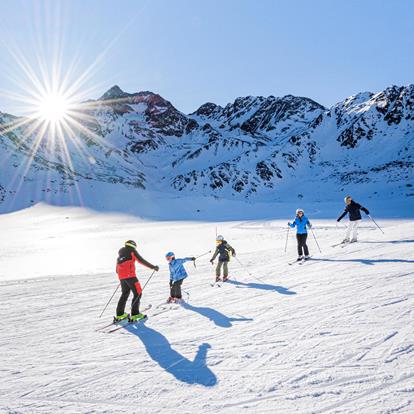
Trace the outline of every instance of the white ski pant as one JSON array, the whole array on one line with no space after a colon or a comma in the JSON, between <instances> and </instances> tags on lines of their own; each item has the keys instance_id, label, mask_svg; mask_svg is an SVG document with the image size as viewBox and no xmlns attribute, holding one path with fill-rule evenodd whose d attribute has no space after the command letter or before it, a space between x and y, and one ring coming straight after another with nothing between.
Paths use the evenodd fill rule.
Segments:
<instances>
[{"instance_id":1,"label":"white ski pant","mask_svg":"<svg viewBox=\"0 0 414 414\"><path fill-rule=\"evenodd\" d=\"M357 240L358 232L358 227L360 223L361 220L356 220L354 221L350 221L346 232L346 239L350 239L352 232L352 238L353 240Z\"/></svg>"}]
</instances>

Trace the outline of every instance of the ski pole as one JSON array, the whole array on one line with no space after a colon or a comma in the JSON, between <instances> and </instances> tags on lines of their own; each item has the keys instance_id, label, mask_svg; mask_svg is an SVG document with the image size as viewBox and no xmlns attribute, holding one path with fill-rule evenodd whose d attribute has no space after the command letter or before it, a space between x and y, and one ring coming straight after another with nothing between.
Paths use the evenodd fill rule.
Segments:
<instances>
[{"instance_id":1,"label":"ski pole","mask_svg":"<svg viewBox=\"0 0 414 414\"><path fill-rule=\"evenodd\" d=\"M347 229L347 225L341 222L339 222L341 225L342 226L346 229ZM338 222L336 222L336 227L338 227Z\"/></svg>"},{"instance_id":2,"label":"ski pole","mask_svg":"<svg viewBox=\"0 0 414 414\"><path fill-rule=\"evenodd\" d=\"M150 276L147 280L142 289L142 291L144 290L146 286L154 275L155 273L155 269L154 269Z\"/></svg>"},{"instance_id":3,"label":"ski pole","mask_svg":"<svg viewBox=\"0 0 414 414\"><path fill-rule=\"evenodd\" d=\"M237 256L235 258L238 262L251 277L261 282L262 281L253 275L252 274L244 264L239 260Z\"/></svg>"},{"instance_id":4,"label":"ski pole","mask_svg":"<svg viewBox=\"0 0 414 414\"><path fill-rule=\"evenodd\" d=\"M287 228L286 240L284 252L286 253L287 250L288 238L290 227Z\"/></svg>"},{"instance_id":5,"label":"ski pole","mask_svg":"<svg viewBox=\"0 0 414 414\"><path fill-rule=\"evenodd\" d=\"M202 254L195 257L196 260L201 257L205 256L210 253L211 253L211 250L207 251L207 252ZM193 264L196 269L196 261L194 260Z\"/></svg>"},{"instance_id":6,"label":"ski pole","mask_svg":"<svg viewBox=\"0 0 414 414\"><path fill-rule=\"evenodd\" d=\"M207 251L207 252L200 255L196 256L196 260L197 259L201 257L205 256L210 253L211 253L211 250Z\"/></svg>"},{"instance_id":7,"label":"ski pole","mask_svg":"<svg viewBox=\"0 0 414 414\"><path fill-rule=\"evenodd\" d=\"M147 280L143 287L142 286L141 295L140 293L132 303L131 306L131 309L139 298L140 299L142 295L142 293L148 283L154 275L155 273L155 269L154 269L150 276Z\"/></svg>"},{"instance_id":8,"label":"ski pole","mask_svg":"<svg viewBox=\"0 0 414 414\"><path fill-rule=\"evenodd\" d=\"M381 228L371 216L372 215L368 215L370 218L382 233L385 234L383 230Z\"/></svg>"},{"instance_id":9,"label":"ski pole","mask_svg":"<svg viewBox=\"0 0 414 414\"><path fill-rule=\"evenodd\" d=\"M116 288L109 300L108 302L101 313L99 317L100 319L107 308L115 294L119 288L120 287L120 283L119 283Z\"/></svg>"},{"instance_id":10,"label":"ski pole","mask_svg":"<svg viewBox=\"0 0 414 414\"><path fill-rule=\"evenodd\" d=\"M321 254L322 252L321 250L318 242L314 232L312 228L310 229L312 233L316 243Z\"/></svg>"},{"instance_id":11,"label":"ski pole","mask_svg":"<svg viewBox=\"0 0 414 414\"><path fill-rule=\"evenodd\" d=\"M251 277L254 277L246 267L245 265L241 263L241 261L237 258L239 257L235 257L238 262L247 272Z\"/></svg>"}]
</instances>

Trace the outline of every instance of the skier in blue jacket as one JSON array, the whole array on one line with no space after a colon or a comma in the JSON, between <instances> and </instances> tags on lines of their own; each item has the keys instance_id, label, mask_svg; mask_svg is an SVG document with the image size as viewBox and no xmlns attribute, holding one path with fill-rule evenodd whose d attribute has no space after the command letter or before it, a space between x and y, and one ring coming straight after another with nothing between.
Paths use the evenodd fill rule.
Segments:
<instances>
[{"instance_id":1,"label":"skier in blue jacket","mask_svg":"<svg viewBox=\"0 0 414 414\"><path fill-rule=\"evenodd\" d=\"M307 228L311 228L312 226L309 220L304 214L304 209L296 209L296 216L293 223L288 222L288 226L292 228L297 227L297 236L296 234L298 245L298 261L303 259L308 260L309 258L309 251L308 247L306 243L307 237Z\"/></svg>"},{"instance_id":2,"label":"skier in blue jacket","mask_svg":"<svg viewBox=\"0 0 414 414\"><path fill-rule=\"evenodd\" d=\"M185 263L189 261L194 261L197 259L194 257L189 257L181 259L175 258L175 254L172 252L168 252L166 255L166 259L169 263L170 277L170 296L166 302L180 302L182 298L181 287L184 279L188 277L188 275L183 265Z\"/></svg>"}]
</instances>

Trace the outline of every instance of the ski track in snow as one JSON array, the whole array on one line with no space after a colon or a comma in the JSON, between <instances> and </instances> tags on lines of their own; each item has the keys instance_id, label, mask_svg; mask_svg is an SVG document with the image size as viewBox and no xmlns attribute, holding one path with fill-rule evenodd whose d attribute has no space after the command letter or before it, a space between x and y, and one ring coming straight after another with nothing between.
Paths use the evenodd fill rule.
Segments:
<instances>
[{"instance_id":1,"label":"ski track in snow","mask_svg":"<svg viewBox=\"0 0 414 414\"><path fill-rule=\"evenodd\" d=\"M0 278L0 356L0 413L241 413L376 413L414 413L414 337L413 333L414 221L383 220L384 236L366 220L360 231L360 242L342 249L331 247L344 233L328 220L313 220L322 253L318 252L313 238L307 239L314 259L300 266L289 266L288 262L296 256L295 234L290 235L287 255L283 253L286 235L286 221L262 221L217 223L218 229L236 249L238 258L245 267L235 260L230 263L231 281L218 288L210 288L214 271L208 255L200 259L195 269L189 262L186 267L190 275L182 287L188 292L186 305L172 305L171 311L156 314L168 294L168 276L163 254L172 249L180 256L197 255L214 248L215 223L167 222L143 222L87 213L87 219L72 209L40 209L0 216L0 224L7 229L0 238L1 269ZM144 257L162 267L144 291L142 305L153 304L146 322L109 334L95 330L110 321L117 302L113 300L103 318L97 317L117 285L113 265L121 240L136 238ZM144 282L151 272L140 267L140 280ZM44 277L40 277L45 260L50 262ZM52 267L60 268L56 275L49 274ZM86 246L94 251L89 256L84 251ZM50 236L61 243L50 244ZM73 214L70 224L64 218Z\"/></svg>"}]
</instances>

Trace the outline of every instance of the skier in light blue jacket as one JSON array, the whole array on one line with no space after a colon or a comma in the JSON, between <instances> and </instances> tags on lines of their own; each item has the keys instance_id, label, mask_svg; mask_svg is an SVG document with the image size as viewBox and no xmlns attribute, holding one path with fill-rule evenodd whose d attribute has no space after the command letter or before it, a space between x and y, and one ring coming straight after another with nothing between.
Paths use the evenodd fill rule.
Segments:
<instances>
[{"instance_id":1,"label":"skier in light blue jacket","mask_svg":"<svg viewBox=\"0 0 414 414\"><path fill-rule=\"evenodd\" d=\"M173 302L180 302L182 298L181 287L184 280L188 275L183 265L185 263L189 261L194 261L197 259L194 257L189 257L181 259L175 258L175 254L172 252L168 252L166 255L166 259L169 263L170 277L170 296L167 301L168 303Z\"/></svg>"},{"instance_id":2,"label":"skier in light blue jacket","mask_svg":"<svg viewBox=\"0 0 414 414\"><path fill-rule=\"evenodd\" d=\"M293 223L288 222L288 226L292 228L297 227L297 236L296 234L298 245L298 261L303 260L301 259L308 260L309 258L309 252L308 247L306 243L307 237L307 228L311 228L312 226L309 220L304 214L304 209L296 209L296 216Z\"/></svg>"}]
</instances>

